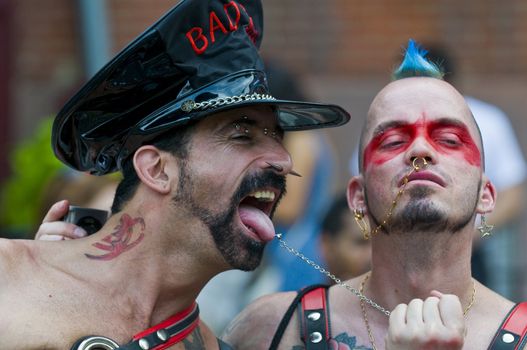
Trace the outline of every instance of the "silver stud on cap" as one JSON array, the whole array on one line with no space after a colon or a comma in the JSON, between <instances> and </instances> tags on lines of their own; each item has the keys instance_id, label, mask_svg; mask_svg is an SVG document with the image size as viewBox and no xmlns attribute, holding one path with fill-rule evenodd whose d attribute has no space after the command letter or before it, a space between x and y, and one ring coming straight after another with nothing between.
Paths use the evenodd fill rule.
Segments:
<instances>
[{"instance_id":1,"label":"silver stud on cap","mask_svg":"<svg viewBox=\"0 0 527 350\"><path fill-rule=\"evenodd\" d=\"M193 100L186 100L181 106L181 110L183 110L185 112L189 112L193 110L196 104L195 103Z\"/></svg>"}]
</instances>

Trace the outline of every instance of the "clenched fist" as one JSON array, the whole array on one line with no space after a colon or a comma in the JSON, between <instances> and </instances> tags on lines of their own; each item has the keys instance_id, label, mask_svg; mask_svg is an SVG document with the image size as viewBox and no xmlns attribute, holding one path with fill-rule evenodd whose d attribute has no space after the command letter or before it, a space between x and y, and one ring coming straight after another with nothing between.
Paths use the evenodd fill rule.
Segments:
<instances>
[{"instance_id":1,"label":"clenched fist","mask_svg":"<svg viewBox=\"0 0 527 350\"><path fill-rule=\"evenodd\" d=\"M386 350L415 350L420 349L433 350L438 349L455 350L462 349L466 332L464 316L460 300L457 296L449 294L442 294L434 290L426 300L416 299L412 300L409 304L400 304L392 311L390 316L388 333L386 339Z\"/></svg>"}]
</instances>

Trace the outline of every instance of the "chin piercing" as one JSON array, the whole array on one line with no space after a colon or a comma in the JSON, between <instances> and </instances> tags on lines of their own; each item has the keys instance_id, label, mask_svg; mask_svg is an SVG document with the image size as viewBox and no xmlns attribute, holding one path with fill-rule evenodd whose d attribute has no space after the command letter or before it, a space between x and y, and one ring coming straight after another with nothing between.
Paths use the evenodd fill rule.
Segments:
<instances>
[{"instance_id":1,"label":"chin piercing","mask_svg":"<svg viewBox=\"0 0 527 350\"><path fill-rule=\"evenodd\" d=\"M416 171L422 170L420 169L422 168L426 168L428 164L425 158L421 157L415 157L412 162L412 165L415 170Z\"/></svg>"}]
</instances>

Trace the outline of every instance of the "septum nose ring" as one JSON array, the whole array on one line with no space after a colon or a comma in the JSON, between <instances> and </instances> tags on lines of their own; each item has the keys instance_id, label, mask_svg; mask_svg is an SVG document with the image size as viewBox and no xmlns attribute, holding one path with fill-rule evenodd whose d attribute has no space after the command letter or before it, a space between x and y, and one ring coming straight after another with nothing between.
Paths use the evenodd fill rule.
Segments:
<instances>
[{"instance_id":1,"label":"septum nose ring","mask_svg":"<svg viewBox=\"0 0 527 350\"><path fill-rule=\"evenodd\" d=\"M416 172L422 169L427 167L428 163L424 157L415 157L412 162L412 165Z\"/></svg>"}]
</instances>

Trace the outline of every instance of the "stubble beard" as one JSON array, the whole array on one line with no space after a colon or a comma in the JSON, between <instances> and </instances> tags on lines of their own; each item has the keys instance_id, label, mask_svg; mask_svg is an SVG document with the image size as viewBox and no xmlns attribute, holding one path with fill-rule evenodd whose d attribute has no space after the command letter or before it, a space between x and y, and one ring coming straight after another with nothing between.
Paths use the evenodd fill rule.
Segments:
<instances>
[{"instance_id":1,"label":"stubble beard","mask_svg":"<svg viewBox=\"0 0 527 350\"><path fill-rule=\"evenodd\" d=\"M194 177L186 162L182 161L180 169L180 178L177 195L173 198L173 203L177 206L186 206L190 214L198 218L208 228L218 250L231 268L246 271L251 271L257 268L261 262L265 246L265 243L254 240L248 237L241 228L237 227L235 218L240 200L255 188L262 186L264 182L281 188L285 191L285 177L271 173L267 173L263 180L256 179L256 176L247 177L233 196L229 204L226 209L216 214L211 210L200 205L195 199L194 193L198 187L193 179Z\"/></svg>"},{"instance_id":2,"label":"stubble beard","mask_svg":"<svg viewBox=\"0 0 527 350\"><path fill-rule=\"evenodd\" d=\"M397 210L397 204L394 210L394 214L383 231L388 234L422 233L429 234L435 234L443 232L449 232L452 234L459 232L471 223L476 207L479 193L473 198L467 200L467 204L459 209L464 214L455 218L450 218L447 212L437 207L429 197L433 193L432 189L424 187L414 187L405 191L405 194L409 197L408 202L401 210ZM386 212L379 218L372 216L376 226L380 222L385 219Z\"/></svg>"}]
</instances>

